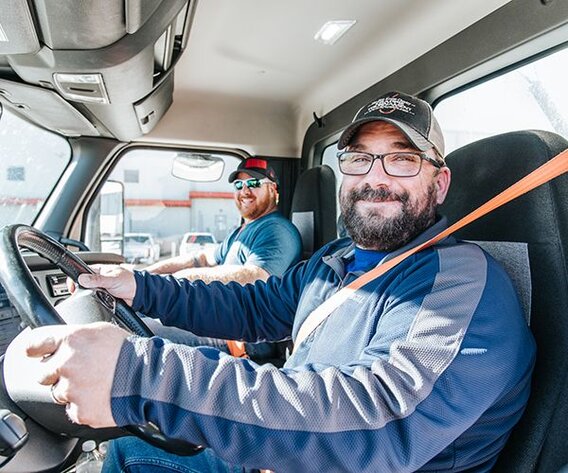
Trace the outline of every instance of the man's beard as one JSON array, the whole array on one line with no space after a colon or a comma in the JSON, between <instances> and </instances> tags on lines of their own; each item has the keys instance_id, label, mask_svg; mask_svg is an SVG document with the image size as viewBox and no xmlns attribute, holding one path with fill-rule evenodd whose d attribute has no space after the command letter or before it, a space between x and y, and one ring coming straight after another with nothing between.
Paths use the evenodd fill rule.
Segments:
<instances>
[{"instance_id":1,"label":"man's beard","mask_svg":"<svg viewBox=\"0 0 568 473\"><path fill-rule=\"evenodd\" d=\"M340 206L345 226L349 234L356 245L362 248L389 252L401 247L417 236L434 223L436 212L436 200L435 183L428 188L425 200L411 203L408 192L396 194L384 188L372 189L368 184L362 189L353 189L346 194L341 189L340 198ZM396 200L401 202L401 210L399 214L393 217L384 217L379 209L368 211L363 214L359 212L356 203L360 200L366 200L378 202Z\"/></svg>"},{"instance_id":2,"label":"man's beard","mask_svg":"<svg viewBox=\"0 0 568 473\"><path fill-rule=\"evenodd\" d=\"M273 204L273 198L269 195L271 194L267 194L259 198L258 195L254 201L253 205L247 206L243 206L239 200L236 201L236 205L238 210L242 217L248 220L254 220L262 216L270 210L272 210Z\"/></svg>"}]
</instances>

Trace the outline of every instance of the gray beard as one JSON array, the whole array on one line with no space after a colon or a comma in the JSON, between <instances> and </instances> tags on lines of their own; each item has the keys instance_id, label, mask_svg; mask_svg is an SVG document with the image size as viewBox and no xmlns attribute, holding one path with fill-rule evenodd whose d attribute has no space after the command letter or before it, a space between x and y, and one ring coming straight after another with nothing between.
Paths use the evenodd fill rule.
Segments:
<instances>
[{"instance_id":1,"label":"gray beard","mask_svg":"<svg viewBox=\"0 0 568 473\"><path fill-rule=\"evenodd\" d=\"M345 226L350 236L357 246L363 248L389 252L402 247L429 227L435 222L436 209L437 205L436 201L435 184L431 185L428 190L426 200L422 202L411 203L407 192L396 194L384 188L372 189L368 184L362 189L353 189L345 195L341 189L340 198L340 206ZM364 215L359 213L355 204L360 200L369 200L378 201L399 200L403 206L400 214L394 217L386 218L377 212L369 212Z\"/></svg>"}]
</instances>

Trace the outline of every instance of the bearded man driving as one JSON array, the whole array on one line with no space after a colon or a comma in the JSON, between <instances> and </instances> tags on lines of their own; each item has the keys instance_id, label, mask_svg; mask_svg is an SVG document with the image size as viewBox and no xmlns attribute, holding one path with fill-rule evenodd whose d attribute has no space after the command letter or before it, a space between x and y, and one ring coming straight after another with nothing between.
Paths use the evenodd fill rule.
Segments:
<instances>
[{"instance_id":1,"label":"bearded man driving","mask_svg":"<svg viewBox=\"0 0 568 473\"><path fill-rule=\"evenodd\" d=\"M207 447L193 457L173 456L132 437L114 441L103 471L247 471L268 468L277 472L331 472L490 471L527 402L536 348L510 280L503 268L477 245L450 237L415 254L355 292L305 336L298 336L309 315L340 289L370 269L426 241L446 227L446 220L435 212L450 187L451 174L444 161L444 140L429 104L413 96L391 91L362 108L340 138L338 159L343 178L339 199L348 237L330 243L280 277L248 285L194 282L113 267L94 276L82 275L79 282L86 287L102 287L141 311L198 334L251 341L293 338L296 349L281 369L230 356L212 348L180 346L156 337L140 338L109 324L36 328L30 335L27 354L42 360L42 384L54 384L53 395L75 421L97 427L152 423L171 439L182 439ZM89 382L98 379L96 390Z\"/></svg>"}]
</instances>

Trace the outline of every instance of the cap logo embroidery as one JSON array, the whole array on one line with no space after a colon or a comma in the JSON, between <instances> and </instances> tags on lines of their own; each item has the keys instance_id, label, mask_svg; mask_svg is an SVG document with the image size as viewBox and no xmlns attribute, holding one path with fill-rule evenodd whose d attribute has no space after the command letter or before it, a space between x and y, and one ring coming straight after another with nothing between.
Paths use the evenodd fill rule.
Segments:
<instances>
[{"instance_id":1,"label":"cap logo embroidery","mask_svg":"<svg viewBox=\"0 0 568 473\"><path fill-rule=\"evenodd\" d=\"M381 98L369 104L366 111L365 110L365 115L374 112L378 110L380 114L384 114L386 115L392 113L397 110L402 112L407 113L414 115L413 109L415 108L415 104L407 101L399 97L393 96L395 97L389 97Z\"/></svg>"},{"instance_id":2,"label":"cap logo embroidery","mask_svg":"<svg viewBox=\"0 0 568 473\"><path fill-rule=\"evenodd\" d=\"M260 159L250 158L245 161L245 168L256 168L267 169L267 161Z\"/></svg>"}]
</instances>

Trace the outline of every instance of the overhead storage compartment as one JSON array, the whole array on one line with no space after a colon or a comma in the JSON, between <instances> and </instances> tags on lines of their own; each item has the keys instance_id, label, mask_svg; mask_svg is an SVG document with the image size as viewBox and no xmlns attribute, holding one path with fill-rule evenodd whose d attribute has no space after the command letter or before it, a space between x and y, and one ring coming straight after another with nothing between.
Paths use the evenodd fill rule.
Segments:
<instances>
[{"instance_id":1,"label":"overhead storage compartment","mask_svg":"<svg viewBox=\"0 0 568 473\"><path fill-rule=\"evenodd\" d=\"M32 18L32 16L26 0L0 0L0 55L27 54L35 54L40 48L40 44Z\"/></svg>"},{"instance_id":2,"label":"overhead storage compartment","mask_svg":"<svg viewBox=\"0 0 568 473\"><path fill-rule=\"evenodd\" d=\"M173 100L173 78L172 69L185 47L196 2L192 0L100 0L95 2L72 0L34 0L31 12L26 0L0 0L0 11L7 11L3 6L10 3L9 12L17 12L17 18L11 18L10 29L19 32L18 43L8 48L0 40L0 55L4 56L15 75L3 77L13 82L16 74L23 84L37 87L37 92L25 87L30 97L50 97L49 93L41 95L42 89L49 89L50 94L57 94L65 100L58 101L60 108L64 102L92 125L90 132L81 126L81 134L111 136L124 140L134 139L149 131ZM22 100L27 104L26 116L41 124L42 105L35 106L32 100ZM53 100L45 98L40 103Z\"/></svg>"}]
</instances>

